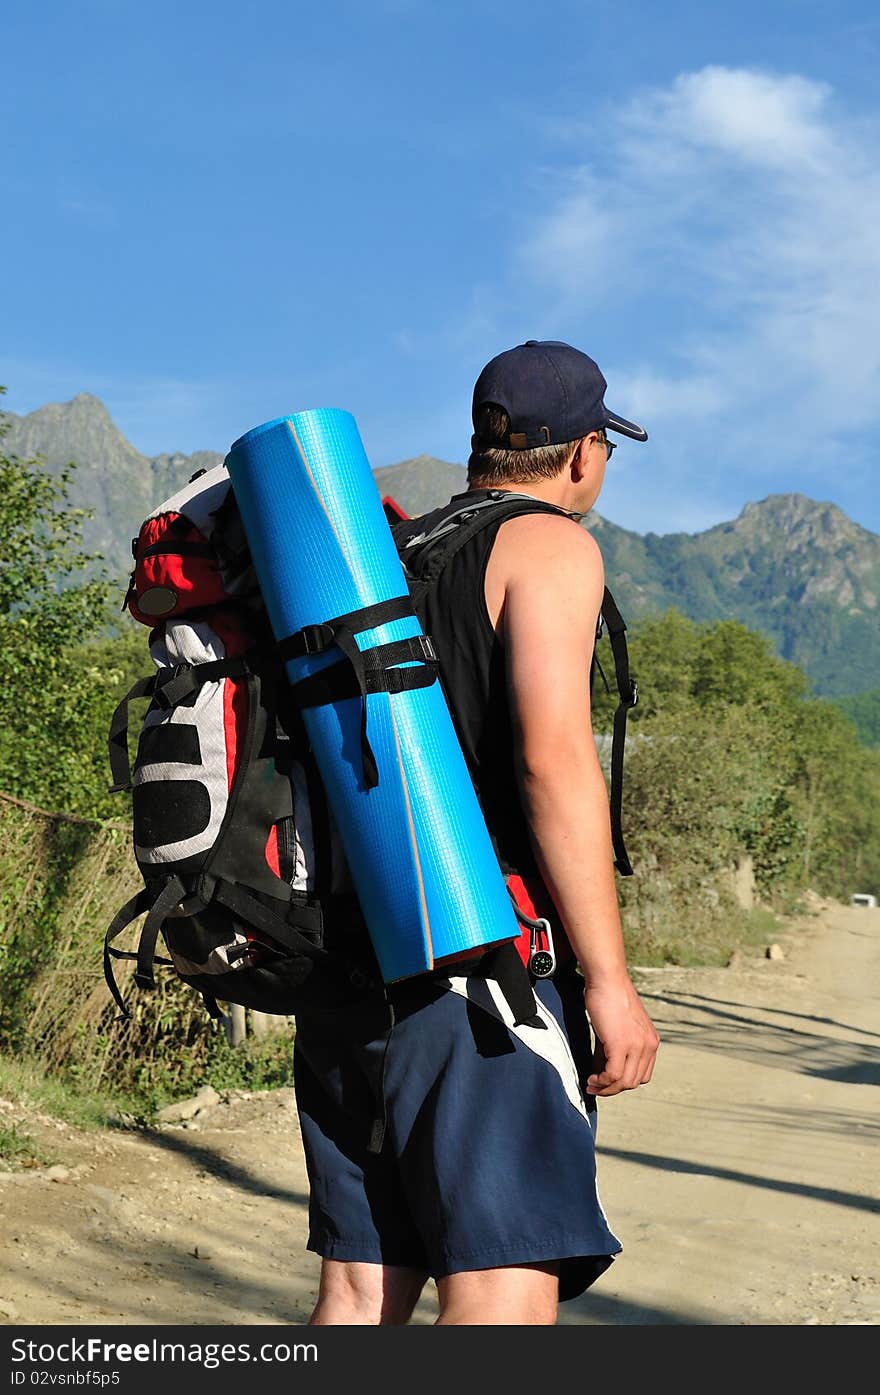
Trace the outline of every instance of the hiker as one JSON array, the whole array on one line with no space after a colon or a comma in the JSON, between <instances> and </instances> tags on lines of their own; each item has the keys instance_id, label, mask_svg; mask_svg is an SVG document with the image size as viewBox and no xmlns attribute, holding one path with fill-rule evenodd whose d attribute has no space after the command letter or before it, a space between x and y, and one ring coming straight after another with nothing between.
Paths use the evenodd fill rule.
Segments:
<instances>
[{"instance_id":1,"label":"hiker","mask_svg":"<svg viewBox=\"0 0 880 1395\"><path fill-rule=\"evenodd\" d=\"M518 1025L499 986L464 955L367 997L357 1009L331 1014L298 1013L294 1060L296 1094L310 1184L310 1248L322 1256L320 1291L310 1324L406 1324L429 1276L437 1282L440 1324L554 1324L560 1303L581 1294L606 1270L622 1247L602 1211L595 1182L596 1101L650 1083L659 1039L627 971L616 891L609 800L592 733L589 678L604 587L602 556L593 536L577 524L598 498L615 433L644 442L646 432L604 406L605 379L592 359L567 344L531 341L492 358L475 383L467 493L401 528L416 541L466 504L526 495L536 509L481 528L451 560L426 600L426 628L439 655L444 691L502 868L527 921L517 948L536 998L534 1018Z\"/></svg>"}]
</instances>

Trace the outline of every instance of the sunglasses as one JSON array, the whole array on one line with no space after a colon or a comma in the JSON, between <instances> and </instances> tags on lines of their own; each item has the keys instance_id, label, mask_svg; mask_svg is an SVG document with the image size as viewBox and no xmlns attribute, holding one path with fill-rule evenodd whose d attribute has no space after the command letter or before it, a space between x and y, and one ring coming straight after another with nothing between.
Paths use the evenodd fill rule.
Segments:
<instances>
[{"instance_id":1,"label":"sunglasses","mask_svg":"<svg viewBox=\"0 0 880 1395\"><path fill-rule=\"evenodd\" d=\"M598 434L600 441L605 445L607 454L606 455L606 461L610 460L611 456L619 443L609 440L603 428Z\"/></svg>"}]
</instances>

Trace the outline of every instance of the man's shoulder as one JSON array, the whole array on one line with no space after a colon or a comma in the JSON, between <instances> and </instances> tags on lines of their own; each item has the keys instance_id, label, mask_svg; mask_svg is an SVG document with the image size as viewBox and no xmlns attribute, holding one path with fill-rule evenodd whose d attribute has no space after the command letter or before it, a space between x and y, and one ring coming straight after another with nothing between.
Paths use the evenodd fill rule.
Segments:
<instances>
[{"instance_id":1,"label":"man's shoulder","mask_svg":"<svg viewBox=\"0 0 880 1395\"><path fill-rule=\"evenodd\" d=\"M555 571L559 569L584 569L591 572L603 569L602 555L598 543L591 533L570 516L540 512L518 515L504 522L499 530L495 551L497 560L515 567L516 572L533 567L548 567Z\"/></svg>"}]
</instances>

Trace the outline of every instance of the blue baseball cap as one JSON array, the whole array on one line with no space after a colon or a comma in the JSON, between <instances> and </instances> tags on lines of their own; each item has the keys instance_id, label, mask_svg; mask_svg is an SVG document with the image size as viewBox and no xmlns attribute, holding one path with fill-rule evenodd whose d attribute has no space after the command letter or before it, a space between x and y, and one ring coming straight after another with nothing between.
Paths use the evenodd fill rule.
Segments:
<instances>
[{"instance_id":1,"label":"blue baseball cap","mask_svg":"<svg viewBox=\"0 0 880 1395\"><path fill-rule=\"evenodd\" d=\"M592 358L564 342L531 340L494 357L481 372L474 387L472 416L475 433L472 439L473 449L495 447L525 449L577 440L591 432L604 428L642 442L647 441L646 429L611 412L603 403L607 382ZM509 431L505 437L488 437L480 429L480 409L489 403L502 408L509 415Z\"/></svg>"}]
</instances>

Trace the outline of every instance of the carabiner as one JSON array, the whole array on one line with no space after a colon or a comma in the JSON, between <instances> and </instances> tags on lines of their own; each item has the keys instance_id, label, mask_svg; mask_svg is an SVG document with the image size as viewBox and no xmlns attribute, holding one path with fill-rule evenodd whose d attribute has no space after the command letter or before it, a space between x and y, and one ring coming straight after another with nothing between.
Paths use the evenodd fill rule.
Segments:
<instances>
[{"instance_id":1,"label":"carabiner","mask_svg":"<svg viewBox=\"0 0 880 1395\"><path fill-rule=\"evenodd\" d=\"M530 938L530 948L528 966L529 972L536 978L548 978L554 973L556 966L556 958L551 927L549 921L543 917L531 923ZM538 942L539 931L543 933L546 938L546 949L540 949Z\"/></svg>"}]
</instances>

